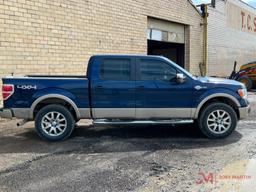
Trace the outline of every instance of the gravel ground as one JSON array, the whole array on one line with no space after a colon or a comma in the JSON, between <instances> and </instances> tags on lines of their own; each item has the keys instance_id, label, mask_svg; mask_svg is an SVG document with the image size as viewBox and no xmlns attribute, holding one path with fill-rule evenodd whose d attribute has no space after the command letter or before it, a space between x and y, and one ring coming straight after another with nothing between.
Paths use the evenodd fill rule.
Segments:
<instances>
[{"instance_id":1,"label":"gravel ground","mask_svg":"<svg viewBox=\"0 0 256 192\"><path fill-rule=\"evenodd\" d=\"M203 137L194 125L174 126L116 126L94 127L87 121L81 122L69 140L63 142L51 143L40 140L34 131L32 122L20 128L16 127L16 121L0 122L0 191L95 191L109 191L113 192L130 191L169 191L173 192L198 191L221 191L226 192L231 191L256 191L256 170L254 171L256 155L256 119L256 96L251 92L250 97L252 111L249 118L240 122L237 129L230 137L220 140L210 140ZM3 130L12 130L7 132Z\"/></svg>"}]
</instances>

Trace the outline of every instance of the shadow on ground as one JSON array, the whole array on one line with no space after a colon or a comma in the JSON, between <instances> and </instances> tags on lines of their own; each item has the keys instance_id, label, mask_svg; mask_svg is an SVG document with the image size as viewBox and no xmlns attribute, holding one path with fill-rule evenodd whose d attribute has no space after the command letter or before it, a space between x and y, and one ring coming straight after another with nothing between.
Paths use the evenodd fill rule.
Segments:
<instances>
[{"instance_id":1,"label":"shadow on ground","mask_svg":"<svg viewBox=\"0 0 256 192\"><path fill-rule=\"evenodd\" d=\"M150 151L180 149L191 149L223 146L238 142L243 137L240 133L236 131L226 139L214 140L207 139L202 136L197 127L193 125L171 126L162 125L154 126L151 125L147 126L114 126L96 127L91 125L89 126L81 126L76 128L71 138L65 141L55 143L43 141L38 137L34 129L30 128L22 133L11 136L0 137L0 154L11 153L87 153L96 153L119 152Z\"/></svg>"}]
</instances>

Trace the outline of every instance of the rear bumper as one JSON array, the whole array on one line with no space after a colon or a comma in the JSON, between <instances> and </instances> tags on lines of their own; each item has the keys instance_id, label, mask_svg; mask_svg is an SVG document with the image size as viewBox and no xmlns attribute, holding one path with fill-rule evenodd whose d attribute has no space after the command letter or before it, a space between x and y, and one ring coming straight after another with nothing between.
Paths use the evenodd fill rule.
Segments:
<instances>
[{"instance_id":1,"label":"rear bumper","mask_svg":"<svg viewBox=\"0 0 256 192\"><path fill-rule=\"evenodd\" d=\"M11 109L8 109L0 108L0 117L3 118L12 119L13 115L13 113Z\"/></svg>"},{"instance_id":2,"label":"rear bumper","mask_svg":"<svg viewBox=\"0 0 256 192\"><path fill-rule=\"evenodd\" d=\"M239 110L240 119L244 119L247 118L251 110L251 108L249 104L247 107L240 107Z\"/></svg>"},{"instance_id":3,"label":"rear bumper","mask_svg":"<svg viewBox=\"0 0 256 192\"><path fill-rule=\"evenodd\" d=\"M30 116L30 109L28 108L14 108L10 109L6 108L0 108L0 117L2 118L11 119L15 117L15 118L22 119L27 119L29 120L33 118L33 117Z\"/></svg>"}]
</instances>

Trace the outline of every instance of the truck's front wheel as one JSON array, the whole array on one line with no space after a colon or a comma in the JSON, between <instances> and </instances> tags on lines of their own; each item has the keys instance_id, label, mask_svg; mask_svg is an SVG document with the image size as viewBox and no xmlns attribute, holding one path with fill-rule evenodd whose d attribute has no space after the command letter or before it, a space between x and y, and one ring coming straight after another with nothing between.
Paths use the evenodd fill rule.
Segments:
<instances>
[{"instance_id":1,"label":"truck's front wheel","mask_svg":"<svg viewBox=\"0 0 256 192\"><path fill-rule=\"evenodd\" d=\"M208 106L204 108L200 114L199 121L199 127L203 134L207 137L213 139L224 138L228 136L233 132L237 125L237 117L236 113L232 107L224 103L213 103Z\"/></svg>"},{"instance_id":2,"label":"truck's front wheel","mask_svg":"<svg viewBox=\"0 0 256 192\"><path fill-rule=\"evenodd\" d=\"M59 105L51 104L53 105L48 105L42 108L37 114L35 120L35 124L36 130L39 136L44 139L46 140L53 141L58 141L63 140L69 137L71 134L75 126L75 122L74 118L71 113L66 107Z\"/></svg>"}]
</instances>

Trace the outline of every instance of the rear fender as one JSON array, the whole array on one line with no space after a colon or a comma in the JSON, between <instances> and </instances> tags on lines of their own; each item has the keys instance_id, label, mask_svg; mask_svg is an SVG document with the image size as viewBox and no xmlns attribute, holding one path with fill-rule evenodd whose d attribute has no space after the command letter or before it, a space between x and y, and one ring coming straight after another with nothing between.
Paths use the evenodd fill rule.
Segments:
<instances>
[{"instance_id":1,"label":"rear fender","mask_svg":"<svg viewBox=\"0 0 256 192\"><path fill-rule=\"evenodd\" d=\"M34 100L30 108L30 113L29 115L32 120L33 118L34 111L37 105L44 100L54 98L61 99L65 101L71 105L75 111L76 115L78 119L81 117L79 110L76 103L74 102L76 97L71 93L67 91L60 89L45 89L41 90L32 96L34 99Z\"/></svg>"}]
</instances>

